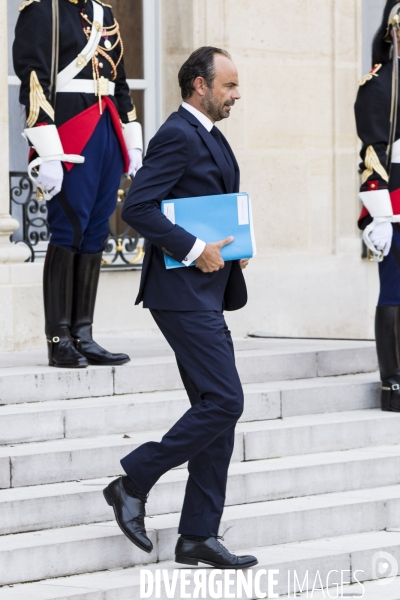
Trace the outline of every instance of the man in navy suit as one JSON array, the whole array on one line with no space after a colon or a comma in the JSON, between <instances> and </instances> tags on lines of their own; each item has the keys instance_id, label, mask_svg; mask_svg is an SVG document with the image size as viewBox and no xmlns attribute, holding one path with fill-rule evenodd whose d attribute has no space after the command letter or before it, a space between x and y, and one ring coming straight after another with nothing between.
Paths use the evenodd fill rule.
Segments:
<instances>
[{"instance_id":1,"label":"man in navy suit","mask_svg":"<svg viewBox=\"0 0 400 600\"><path fill-rule=\"evenodd\" d=\"M218 530L224 506L228 469L233 449L235 426L243 410L243 391L235 365L233 343L223 315L223 310L236 310L246 305L247 293L242 271L248 261L224 262L220 253L221 247L232 242L233 237L207 244L179 226L171 223L160 211L160 202L165 199L232 193L239 191L239 168L228 142L213 124L229 116L231 109L240 96L237 71L227 51L212 47L202 47L194 52L182 66L178 76L183 102L178 111L170 116L151 141L142 167L137 173L124 206L122 218L146 239L146 251L137 303L143 301L175 353L179 370L192 406L165 435L160 442L146 442L121 460L127 475L112 482L104 491L105 498L114 509L118 524L130 540L146 552L153 549L144 526L144 507L149 491L165 472L188 461L189 474L179 528L180 536L175 552L177 562L193 566L201 562L220 568L245 568L257 564L256 557L232 555L218 540ZM183 263L187 268L167 270L164 263L164 253Z\"/></svg>"}]
</instances>

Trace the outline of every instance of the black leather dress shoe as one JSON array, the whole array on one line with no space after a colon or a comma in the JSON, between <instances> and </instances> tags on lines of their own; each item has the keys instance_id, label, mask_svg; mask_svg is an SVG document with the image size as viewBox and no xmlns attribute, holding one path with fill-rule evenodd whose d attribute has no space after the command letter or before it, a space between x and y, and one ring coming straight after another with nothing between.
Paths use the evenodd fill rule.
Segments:
<instances>
[{"instance_id":1,"label":"black leather dress shoe","mask_svg":"<svg viewBox=\"0 0 400 600\"><path fill-rule=\"evenodd\" d=\"M204 541L198 542L184 539L179 537L175 550L175 562L193 566L197 566L199 562L221 569L245 569L257 565L258 561L255 557L250 555L242 556L237 556L231 553L221 544L217 538L211 537Z\"/></svg>"},{"instance_id":2,"label":"black leather dress shoe","mask_svg":"<svg viewBox=\"0 0 400 600\"><path fill-rule=\"evenodd\" d=\"M147 536L144 523L145 511L145 501L131 496L127 494L123 485L122 476L109 484L103 491L104 496L108 504L113 507L116 520L119 526L128 539L142 550L149 553L153 550L153 544Z\"/></svg>"}]
</instances>

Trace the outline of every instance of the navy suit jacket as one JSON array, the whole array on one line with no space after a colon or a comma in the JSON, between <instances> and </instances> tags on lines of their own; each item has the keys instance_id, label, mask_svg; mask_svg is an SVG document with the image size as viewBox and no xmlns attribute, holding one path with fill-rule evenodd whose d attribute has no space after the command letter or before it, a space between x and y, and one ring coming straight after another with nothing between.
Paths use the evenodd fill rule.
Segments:
<instances>
[{"instance_id":1,"label":"navy suit jacket","mask_svg":"<svg viewBox=\"0 0 400 600\"><path fill-rule=\"evenodd\" d=\"M233 153L226 139L222 136L223 142L234 166L233 173L218 142L190 112L182 107L171 115L151 140L141 169L137 172L124 204L122 218L146 239L145 254L139 291L136 304L142 301L145 308L183 311L206 310L237 310L247 303L247 293L244 278L238 261L226 262L224 268L215 273L204 273L195 267L185 267L167 270L164 261L164 252L178 261L184 260L194 245L196 237L181 227L170 222L160 210L161 200L239 192L239 169Z\"/></svg>"}]
</instances>

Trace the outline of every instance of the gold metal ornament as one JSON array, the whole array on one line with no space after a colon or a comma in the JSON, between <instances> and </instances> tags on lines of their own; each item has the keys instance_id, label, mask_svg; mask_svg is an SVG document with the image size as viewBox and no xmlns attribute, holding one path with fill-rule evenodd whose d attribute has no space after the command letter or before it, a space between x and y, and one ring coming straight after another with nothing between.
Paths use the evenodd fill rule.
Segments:
<instances>
[{"instance_id":1,"label":"gold metal ornament","mask_svg":"<svg viewBox=\"0 0 400 600\"><path fill-rule=\"evenodd\" d=\"M400 2L398 2L392 9L389 16L388 23L384 39L388 43L393 43L392 32L392 28L396 28L398 36L400 32L400 18L399 14L400 10Z\"/></svg>"},{"instance_id":2,"label":"gold metal ornament","mask_svg":"<svg viewBox=\"0 0 400 600\"><path fill-rule=\"evenodd\" d=\"M109 94L109 80L101 76L97 81L97 93L94 95L104 96L108 96Z\"/></svg>"},{"instance_id":3,"label":"gold metal ornament","mask_svg":"<svg viewBox=\"0 0 400 600\"><path fill-rule=\"evenodd\" d=\"M129 260L129 264L135 264L139 262L143 259L145 253L142 247L141 246L137 246L137 254L130 262Z\"/></svg>"},{"instance_id":4,"label":"gold metal ornament","mask_svg":"<svg viewBox=\"0 0 400 600\"><path fill-rule=\"evenodd\" d=\"M44 200L44 195L40 188L38 187L36 187L36 199L40 202Z\"/></svg>"},{"instance_id":5,"label":"gold metal ornament","mask_svg":"<svg viewBox=\"0 0 400 600\"><path fill-rule=\"evenodd\" d=\"M122 238L118 238L117 242L118 242L115 248L115 251L118 252L122 252L124 249L124 247L122 243Z\"/></svg>"},{"instance_id":6,"label":"gold metal ornament","mask_svg":"<svg viewBox=\"0 0 400 600\"><path fill-rule=\"evenodd\" d=\"M87 65L88 63L88 62L85 56L81 54L79 54L77 58L77 67L83 67Z\"/></svg>"}]
</instances>

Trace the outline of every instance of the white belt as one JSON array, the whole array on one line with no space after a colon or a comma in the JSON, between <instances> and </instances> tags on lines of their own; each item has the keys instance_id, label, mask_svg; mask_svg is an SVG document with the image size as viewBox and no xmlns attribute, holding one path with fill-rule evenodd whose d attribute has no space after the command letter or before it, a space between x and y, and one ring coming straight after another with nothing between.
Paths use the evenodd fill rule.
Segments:
<instances>
[{"instance_id":1,"label":"white belt","mask_svg":"<svg viewBox=\"0 0 400 600\"><path fill-rule=\"evenodd\" d=\"M73 79L68 83L61 89L56 91L58 93L62 93L66 92L71 93L78 93L97 94L97 83L95 80L77 79ZM103 78L102 81L103 83L101 93L102 96L113 95L115 94L115 83ZM103 85L105 81L107 85Z\"/></svg>"},{"instance_id":2,"label":"white belt","mask_svg":"<svg viewBox=\"0 0 400 600\"><path fill-rule=\"evenodd\" d=\"M88 64L95 53L98 45L102 36L103 29L104 11L103 7L96 2L93 2L93 25L91 31L90 37L86 45L76 59L75 59L57 75L56 88L57 92L62 91L65 86L80 73L83 68Z\"/></svg>"}]
</instances>

